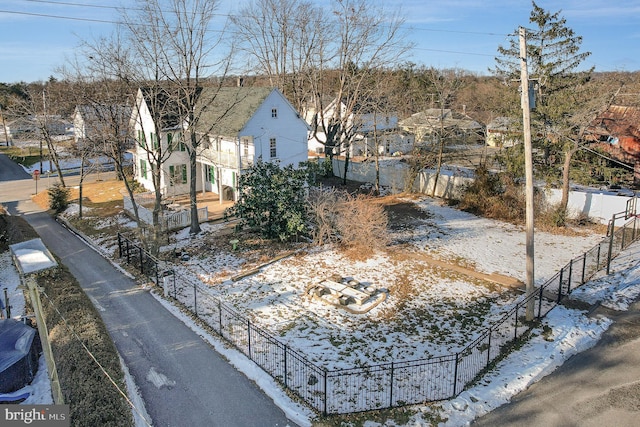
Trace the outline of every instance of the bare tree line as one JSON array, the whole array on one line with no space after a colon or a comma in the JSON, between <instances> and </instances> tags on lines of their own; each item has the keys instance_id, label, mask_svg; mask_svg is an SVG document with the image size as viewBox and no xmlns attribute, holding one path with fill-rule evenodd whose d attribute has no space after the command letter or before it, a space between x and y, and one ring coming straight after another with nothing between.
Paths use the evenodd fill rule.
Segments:
<instances>
[{"instance_id":1,"label":"bare tree line","mask_svg":"<svg viewBox=\"0 0 640 427\"><path fill-rule=\"evenodd\" d=\"M83 42L75 59L60 69L62 79L24 86L24 93L10 99L23 99L23 103L13 102L14 114L59 113L69 114L76 105L91 106L94 116L107 123L90 143L96 152L113 160L119 176L125 177L124 152L135 144L144 147L154 184L155 204L152 242L158 242L162 196L160 177L163 165L172 151L150 141L134 141L124 129L128 126L122 116L122 110L141 108L136 90L143 88L142 94L151 105L154 129L158 132L168 129L167 117L179 117L180 138L189 155L191 214L191 232L198 233L195 181L197 155L201 152L208 133L214 133L218 120L202 123L203 111L215 101L223 87L235 84L237 77L243 77L245 83L278 87L311 124L312 136L325 145L327 156L341 155L345 157L344 180L347 172L353 142L363 126L354 117L365 112L373 117L373 141L379 140L377 121L390 112L403 116L429 108L464 110L479 122L486 123L496 116L513 115L518 107L517 86L508 83L513 64L499 59L493 76L480 76L460 70L443 70L414 64L408 61L412 46L406 40L403 28L404 21L398 10L386 10L365 0L334 0L323 8L307 0L252 0L226 23L218 23L219 1L171 0L138 0L137 8L123 10L122 24L109 36ZM551 60L541 53L554 49L541 37L533 51L538 52L533 73L544 78L544 100L548 113L541 109L541 123L552 118L558 139L546 138L540 145L565 154L566 165L570 162L582 131L594 115L615 100L611 94L623 86L640 92L637 73L611 73L600 79L590 70L579 80L568 62L557 69L550 68ZM428 164L440 169L444 147L455 137L450 130L443 127L434 136L433 151L414 166L421 168ZM532 20L537 19L542 28L566 27L558 15L548 14L533 3ZM578 51L580 40L570 31L564 35L575 43L565 52L577 65L587 56ZM508 47L498 49L502 59L514 56ZM50 102L39 105L39 92L46 93ZM134 198L133 182L125 178L127 191ZM46 141L55 157L55 141ZM377 165L379 149L371 146ZM572 94L572 103L565 102L567 93ZM4 107L12 103L6 97L2 102ZM551 117L552 110L561 113Z\"/></svg>"}]
</instances>

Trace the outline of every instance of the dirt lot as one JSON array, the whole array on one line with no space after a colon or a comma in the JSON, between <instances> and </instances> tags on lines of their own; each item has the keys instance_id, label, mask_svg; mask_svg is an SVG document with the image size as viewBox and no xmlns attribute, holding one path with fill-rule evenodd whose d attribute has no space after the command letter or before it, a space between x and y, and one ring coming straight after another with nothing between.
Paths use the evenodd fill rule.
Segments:
<instances>
[{"instance_id":1,"label":"dirt lot","mask_svg":"<svg viewBox=\"0 0 640 427\"><path fill-rule=\"evenodd\" d=\"M115 180L110 180L106 181L100 181L89 183L83 185L83 199L91 205L96 206L100 204L122 200L122 194L121 192L124 188L124 182ZM43 190L31 199L43 208L47 209L49 206L49 197L47 191ZM79 199L79 188L70 188L70 202L77 203Z\"/></svg>"},{"instance_id":2,"label":"dirt lot","mask_svg":"<svg viewBox=\"0 0 640 427\"><path fill-rule=\"evenodd\" d=\"M84 184L83 189L84 207L92 209L91 217L105 217L115 215L122 211L122 191L125 187L122 181L110 180ZM375 199L375 203L383 204L388 215L389 221L388 229L393 230L410 227L414 224L428 218L428 213L419 209L415 204L406 200L418 196L401 194L380 197ZM513 287L523 286L521 282L513 278L494 274L489 275L475 271L472 266L447 263L434 259L423 254L412 254L418 257L420 262L454 271L474 278L500 284L504 286ZM284 251L288 250L287 245L279 244L275 242L267 242L248 236L242 239L245 244L245 249L250 249L249 253L244 254L256 263L264 262ZM332 185L352 193L366 193L368 190L362 190L360 183L348 182L345 186L339 178L327 180L323 185ZM197 251L199 247L206 246L212 247L219 246L228 249L228 232L218 238L209 238L207 242L203 242L195 247L186 250ZM48 195L45 190L32 197L34 201L44 208L48 208ZM70 200L73 204L78 202L79 193L78 188L72 188L70 194ZM399 257L406 256L400 248L396 248L392 251Z\"/></svg>"}]
</instances>

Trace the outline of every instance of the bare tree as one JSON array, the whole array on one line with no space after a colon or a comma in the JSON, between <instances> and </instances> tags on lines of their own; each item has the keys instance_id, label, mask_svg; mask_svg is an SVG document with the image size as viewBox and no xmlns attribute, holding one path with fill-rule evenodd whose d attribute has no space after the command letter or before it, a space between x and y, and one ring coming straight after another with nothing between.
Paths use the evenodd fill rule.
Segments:
<instances>
[{"instance_id":1,"label":"bare tree","mask_svg":"<svg viewBox=\"0 0 640 427\"><path fill-rule=\"evenodd\" d=\"M61 167L59 152L62 148L56 136L62 131L59 126L66 112L64 107L68 105L66 91L59 88L56 80L44 83L31 84L25 87L24 97L14 99L7 113L11 118L29 121L34 128L33 135L38 137L41 141L40 146L40 163L39 172L42 173L43 145L47 148L49 160L56 172L61 187L66 188L63 171Z\"/></svg>"},{"instance_id":2,"label":"bare tree","mask_svg":"<svg viewBox=\"0 0 640 427\"><path fill-rule=\"evenodd\" d=\"M401 26L403 22L398 13L390 13L363 0L335 0L334 5L334 21L332 22L335 33L331 37L336 41L330 45L333 51L331 55L320 59L317 69L318 74L313 80L317 116L313 128L321 131L324 136L324 143L331 160L334 150L345 155L345 165L343 178L345 182L348 169L352 143L362 126L362 122L358 118L363 112L362 107L372 95L371 77L373 72L395 65L410 47L404 40L401 33ZM334 75L333 108L327 108L324 95L329 93L327 74L332 74L332 67L335 71Z\"/></svg>"},{"instance_id":3,"label":"bare tree","mask_svg":"<svg viewBox=\"0 0 640 427\"><path fill-rule=\"evenodd\" d=\"M311 95L309 82L310 74L317 63L318 57L328 42L330 27L324 9L306 0L254 0L241 9L239 15L231 17L235 27L240 46L254 64L254 68L265 74L269 78L270 86L279 88L299 112L305 113L307 102Z\"/></svg>"},{"instance_id":4,"label":"bare tree","mask_svg":"<svg viewBox=\"0 0 640 427\"><path fill-rule=\"evenodd\" d=\"M435 96L440 112L434 127L435 130L434 135L437 149L435 173L431 196L434 197L436 193L439 176L441 172L444 151L446 144L451 143L456 138L456 126L446 126L446 117L450 112L447 107L451 104L463 82L461 78L462 72L456 69L444 70L438 70L434 68L430 68L425 72L425 77Z\"/></svg>"},{"instance_id":5,"label":"bare tree","mask_svg":"<svg viewBox=\"0 0 640 427\"><path fill-rule=\"evenodd\" d=\"M357 134L362 131L362 123L357 116L363 113L362 108L370 102L372 92L371 77L376 71L395 65L410 48L401 35L402 20L397 12L389 12L364 0L333 0L330 14L304 0L255 0L234 20L242 35L243 47L258 64L258 69L268 75L272 84L279 86L299 110L304 110L310 100L313 104L308 111L314 116L309 118L315 139L326 147L326 152L331 160L335 153L345 155L345 180L353 141Z\"/></svg>"},{"instance_id":6,"label":"bare tree","mask_svg":"<svg viewBox=\"0 0 640 427\"><path fill-rule=\"evenodd\" d=\"M182 127L183 136L182 140L189 155L189 161L191 225L190 232L194 234L200 232L197 208L197 161L197 156L204 142L209 140L205 132L196 132L202 127L200 120L208 105L214 101L231 66L231 53L224 44L224 29L213 29L214 19L219 5L219 1L173 0L167 3L161 0L142 0L139 12L132 16L125 16L128 31L140 54L139 57L144 59L154 81L162 83L163 88L155 94L164 98L165 110L174 108Z\"/></svg>"}]
</instances>

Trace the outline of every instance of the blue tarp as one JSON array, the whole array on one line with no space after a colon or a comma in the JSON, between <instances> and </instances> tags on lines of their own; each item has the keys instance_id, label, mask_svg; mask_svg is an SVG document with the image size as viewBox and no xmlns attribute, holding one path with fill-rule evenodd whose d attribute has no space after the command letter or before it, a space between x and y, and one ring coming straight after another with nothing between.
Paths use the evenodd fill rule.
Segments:
<instances>
[{"instance_id":1,"label":"blue tarp","mask_svg":"<svg viewBox=\"0 0 640 427\"><path fill-rule=\"evenodd\" d=\"M4 319L0 321L0 393L8 393L20 389L32 381L37 371L40 348L39 338L37 340L37 331L33 328L19 321L12 319Z\"/></svg>"}]
</instances>

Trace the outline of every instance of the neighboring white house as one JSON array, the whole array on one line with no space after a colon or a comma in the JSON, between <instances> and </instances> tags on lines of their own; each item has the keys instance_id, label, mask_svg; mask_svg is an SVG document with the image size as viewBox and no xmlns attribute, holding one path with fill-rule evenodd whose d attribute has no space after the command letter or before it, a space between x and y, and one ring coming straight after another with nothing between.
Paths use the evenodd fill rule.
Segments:
<instances>
[{"instance_id":1,"label":"neighboring white house","mask_svg":"<svg viewBox=\"0 0 640 427\"><path fill-rule=\"evenodd\" d=\"M44 115L33 116L31 115L6 122L6 131L10 137L15 138L27 137L28 138L39 138L41 134L41 130L46 126L48 133L52 136L58 136L65 135L71 126L71 124L60 116L52 115L42 116Z\"/></svg>"},{"instance_id":2,"label":"neighboring white house","mask_svg":"<svg viewBox=\"0 0 640 427\"><path fill-rule=\"evenodd\" d=\"M486 141L486 145L494 147L512 147L521 140L522 133L514 120L508 117L497 117L487 124Z\"/></svg>"},{"instance_id":3,"label":"neighboring white house","mask_svg":"<svg viewBox=\"0 0 640 427\"><path fill-rule=\"evenodd\" d=\"M483 129L482 125L465 114L456 112L450 109L431 108L414 114L400 122L400 128L415 135L417 142L437 142L438 135L444 132L448 139L457 139L462 143L476 143L481 141L481 136Z\"/></svg>"},{"instance_id":4,"label":"neighboring white house","mask_svg":"<svg viewBox=\"0 0 640 427\"><path fill-rule=\"evenodd\" d=\"M368 156L374 154L376 149L380 155L391 155L397 152L405 153L411 151L415 140L413 136L399 129L397 114L390 112L379 112L374 110L369 102L354 106L350 113L344 102L334 99L324 110L322 116L327 124L333 117L340 117L346 124L347 133L353 135L349 150L350 156ZM319 123L316 131L309 140L309 151L319 154L325 153L327 137L323 130L323 125ZM322 117L315 117L312 110L308 117L309 122L314 116L319 122ZM334 149L335 154L344 154L344 149Z\"/></svg>"},{"instance_id":5,"label":"neighboring white house","mask_svg":"<svg viewBox=\"0 0 640 427\"><path fill-rule=\"evenodd\" d=\"M86 140L98 141L105 138L114 136L116 131L123 138L129 134L129 127L132 111L131 106L119 105L97 105L77 105L74 111L73 119L74 131L74 138L76 143Z\"/></svg>"},{"instance_id":6,"label":"neighboring white house","mask_svg":"<svg viewBox=\"0 0 640 427\"><path fill-rule=\"evenodd\" d=\"M222 195L221 200L236 198L238 177L243 171L257 162L260 157L264 161L278 161L281 166L297 165L308 159L307 138L309 127L278 89L254 87L205 88L200 94L198 110L202 112L195 130L205 141L198 152L196 162L197 166L196 189L203 192L212 192ZM137 180L147 189L153 190L149 151L160 149L166 153L162 166L160 186L162 193L169 196L188 193L190 177L188 171L189 159L181 130L185 129L184 119L169 109L161 117L162 129L156 130L151 115L152 104L149 91L140 89L137 98L137 105L132 114L133 127L138 144L134 154L135 174ZM145 151L144 144L152 149Z\"/></svg>"}]
</instances>

